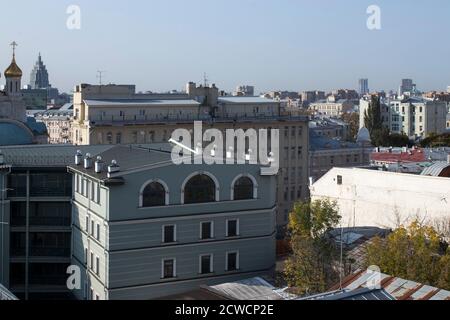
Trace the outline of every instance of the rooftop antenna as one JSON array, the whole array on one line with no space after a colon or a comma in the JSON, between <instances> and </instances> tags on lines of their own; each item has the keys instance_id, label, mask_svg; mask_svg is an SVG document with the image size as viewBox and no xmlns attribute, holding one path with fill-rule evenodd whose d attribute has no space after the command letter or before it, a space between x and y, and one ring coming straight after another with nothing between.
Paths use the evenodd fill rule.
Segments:
<instances>
[{"instance_id":1,"label":"rooftop antenna","mask_svg":"<svg viewBox=\"0 0 450 320\"><path fill-rule=\"evenodd\" d=\"M104 73L106 73L106 71L100 70L98 70L97 73L97 77L99 80L99 85L102 86L102 82Z\"/></svg>"},{"instance_id":2,"label":"rooftop antenna","mask_svg":"<svg viewBox=\"0 0 450 320\"><path fill-rule=\"evenodd\" d=\"M206 71L204 74L204 87L208 87L209 85L209 80L207 76Z\"/></svg>"}]
</instances>

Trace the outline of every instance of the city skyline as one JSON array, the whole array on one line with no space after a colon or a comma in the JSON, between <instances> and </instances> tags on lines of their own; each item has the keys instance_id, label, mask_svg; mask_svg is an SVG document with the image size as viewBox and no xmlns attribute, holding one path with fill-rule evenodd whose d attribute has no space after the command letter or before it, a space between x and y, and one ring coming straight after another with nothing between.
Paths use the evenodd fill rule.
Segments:
<instances>
[{"instance_id":1,"label":"city skyline","mask_svg":"<svg viewBox=\"0 0 450 320\"><path fill-rule=\"evenodd\" d=\"M105 70L104 83L136 83L139 91L151 90L157 92L182 89L187 81L202 82L205 71L211 81L226 91L233 91L237 85L246 84L256 86L256 93L273 90L287 90L298 91L319 89L327 91L338 88L357 88L359 78L369 78L371 90L397 90L402 78L413 78L420 90L445 90L449 83L450 66L444 64L450 52L450 44L442 42L434 47L419 41L450 30L444 16L450 7L449 2L436 0L433 7L423 3L376 1L381 10L381 30L368 30L366 23L369 16L366 11L373 2L350 0L340 4L321 1L314 3L306 1L216 1L212 3L201 0L187 3L180 1L154 1L131 7L122 3L109 4L105 1L90 2L82 0L75 3L81 8L81 30L70 30L66 28L67 9L72 2L62 1L56 5L50 1L31 3L20 1L9 4L11 11L21 15L20 22L14 29L9 26L17 24L15 15L7 15L0 23L0 27L8 32L0 35L0 65L4 70L11 60L10 42L18 41L17 61L26 75L25 84L40 51L46 62L53 86L70 92L77 83L98 83L97 70ZM412 21L421 21L421 27L412 29Z\"/></svg>"}]
</instances>

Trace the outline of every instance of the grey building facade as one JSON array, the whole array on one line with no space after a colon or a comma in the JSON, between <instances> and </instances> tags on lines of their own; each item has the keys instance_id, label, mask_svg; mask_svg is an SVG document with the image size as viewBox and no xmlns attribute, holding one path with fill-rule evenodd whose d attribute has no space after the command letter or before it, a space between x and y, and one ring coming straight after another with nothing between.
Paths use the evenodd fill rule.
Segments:
<instances>
[{"instance_id":1,"label":"grey building facade","mask_svg":"<svg viewBox=\"0 0 450 320\"><path fill-rule=\"evenodd\" d=\"M81 289L74 292L78 299L99 300L119 300L123 299L144 300L168 296L192 290L203 284L209 285L247 278L273 272L275 264L276 228L276 176L265 168L258 165L173 165L169 151L116 146L101 154L97 161L85 153L83 161L79 155L78 165L71 165L69 170L74 174L72 263L80 268L82 276Z\"/></svg>"},{"instance_id":2,"label":"grey building facade","mask_svg":"<svg viewBox=\"0 0 450 320\"><path fill-rule=\"evenodd\" d=\"M21 299L66 299L72 296L66 285L67 275L66 271L71 262L72 220L71 222L72 176L67 171L67 167L73 160L73 155L80 147L68 146L43 146L22 146L2 147L0 153L0 283L9 289ZM95 147L81 147L81 150L95 154L108 148L103 146Z\"/></svg>"}]
</instances>

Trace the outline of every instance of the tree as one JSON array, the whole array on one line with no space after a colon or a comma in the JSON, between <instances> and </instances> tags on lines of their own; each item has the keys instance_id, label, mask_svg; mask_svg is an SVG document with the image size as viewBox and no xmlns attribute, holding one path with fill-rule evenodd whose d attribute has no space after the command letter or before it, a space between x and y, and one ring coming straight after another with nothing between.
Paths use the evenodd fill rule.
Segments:
<instances>
[{"instance_id":1,"label":"tree","mask_svg":"<svg viewBox=\"0 0 450 320\"><path fill-rule=\"evenodd\" d=\"M385 239L377 238L367 246L366 266L377 265L384 273L394 276L445 289L450 289L450 257L448 252L443 249L443 242L440 236L436 230L429 226L423 226L418 221L414 221L408 228L401 227L396 230Z\"/></svg>"},{"instance_id":2,"label":"tree","mask_svg":"<svg viewBox=\"0 0 450 320\"><path fill-rule=\"evenodd\" d=\"M368 108L365 112L364 118L365 126L369 131L371 136L372 143L377 146L384 146L388 140L390 132L387 128L383 126L381 111L381 102L380 97L376 95L372 95L371 100Z\"/></svg>"},{"instance_id":3,"label":"tree","mask_svg":"<svg viewBox=\"0 0 450 320\"><path fill-rule=\"evenodd\" d=\"M325 291L335 283L336 283L339 277L334 267L334 263L339 255L336 247L332 240L326 237L326 233L337 226L342 218L339 216L336 203L325 200L312 202L298 203L294 206L293 212L290 215L289 229L290 235L290 241L293 254L286 263L285 272L285 276L289 286L297 288L298 294L313 294Z\"/></svg>"},{"instance_id":4,"label":"tree","mask_svg":"<svg viewBox=\"0 0 450 320\"><path fill-rule=\"evenodd\" d=\"M359 131L359 114L355 112L350 112L352 113L346 113L341 116L342 120L349 125L349 129L348 138L349 141L355 141Z\"/></svg>"},{"instance_id":5,"label":"tree","mask_svg":"<svg viewBox=\"0 0 450 320\"><path fill-rule=\"evenodd\" d=\"M370 131L371 135L380 130L383 128L381 112L381 104L380 97L377 96L372 94L371 101L368 108L365 112L365 119L364 117L365 127Z\"/></svg>"}]
</instances>

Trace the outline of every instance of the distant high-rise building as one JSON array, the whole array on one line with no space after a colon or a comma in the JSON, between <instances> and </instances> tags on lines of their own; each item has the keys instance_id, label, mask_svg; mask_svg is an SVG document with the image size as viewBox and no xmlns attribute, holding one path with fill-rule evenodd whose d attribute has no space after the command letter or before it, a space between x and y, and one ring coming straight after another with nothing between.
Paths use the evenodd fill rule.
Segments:
<instances>
[{"instance_id":1,"label":"distant high-rise building","mask_svg":"<svg viewBox=\"0 0 450 320\"><path fill-rule=\"evenodd\" d=\"M412 93L416 91L416 83L415 85L412 79L402 79L402 82L399 91L399 95L403 95L405 93Z\"/></svg>"},{"instance_id":2,"label":"distant high-rise building","mask_svg":"<svg viewBox=\"0 0 450 320\"><path fill-rule=\"evenodd\" d=\"M450 93L450 86L447 87L447 92Z\"/></svg>"},{"instance_id":3,"label":"distant high-rise building","mask_svg":"<svg viewBox=\"0 0 450 320\"><path fill-rule=\"evenodd\" d=\"M30 80L30 85L31 89L45 89L50 87L49 81L49 77L48 72L45 65L44 64L41 57L41 54L39 54L38 59L31 73Z\"/></svg>"},{"instance_id":4,"label":"distant high-rise building","mask_svg":"<svg viewBox=\"0 0 450 320\"><path fill-rule=\"evenodd\" d=\"M255 87L253 86L245 85L241 85L236 88L235 96L254 96L255 92Z\"/></svg>"},{"instance_id":5,"label":"distant high-rise building","mask_svg":"<svg viewBox=\"0 0 450 320\"><path fill-rule=\"evenodd\" d=\"M368 79L359 79L359 93L361 96L364 95L368 94L370 92L369 87L369 83Z\"/></svg>"}]
</instances>

